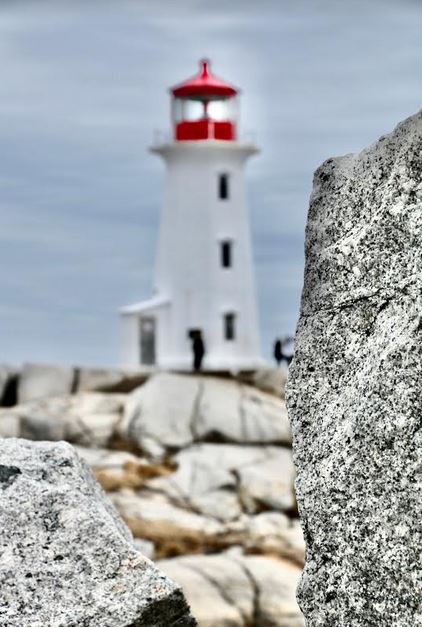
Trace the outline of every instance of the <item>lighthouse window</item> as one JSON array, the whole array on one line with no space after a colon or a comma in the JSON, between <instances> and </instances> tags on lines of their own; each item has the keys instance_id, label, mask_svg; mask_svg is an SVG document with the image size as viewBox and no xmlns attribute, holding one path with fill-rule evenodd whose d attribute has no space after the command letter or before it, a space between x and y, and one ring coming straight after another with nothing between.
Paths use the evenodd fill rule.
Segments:
<instances>
[{"instance_id":1,"label":"lighthouse window","mask_svg":"<svg viewBox=\"0 0 422 627\"><path fill-rule=\"evenodd\" d=\"M228 240L226 241L221 242L221 264L223 268L230 268L232 265L232 242Z\"/></svg>"},{"instance_id":2,"label":"lighthouse window","mask_svg":"<svg viewBox=\"0 0 422 627\"><path fill-rule=\"evenodd\" d=\"M203 119L205 113L204 106L203 102L198 100L183 100L183 117L184 121L190 121L194 122Z\"/></svg>"},{"instance_id":3,"label":"lighthouse window","mask_svg":"<svg viewBox=\"0 0 422 627\"><path fill-rule=\"evenodd\" d=\"M223 200L227 200L229 197L229 175L225 173L219 175L218 184L218 191L219 199Z\"/></svg>"},{"instance_id":4,"label":"lighthouse window","mask_svg":"<svg viewBox=\"0 0 422 627\"><path fill-rule=\"evenodd\" d=\"M224 316L224 336L225 340L230 341L235 340L236 330L235 328L236 316L234 313L225 313Z\"/></svg>"}]
</instances>

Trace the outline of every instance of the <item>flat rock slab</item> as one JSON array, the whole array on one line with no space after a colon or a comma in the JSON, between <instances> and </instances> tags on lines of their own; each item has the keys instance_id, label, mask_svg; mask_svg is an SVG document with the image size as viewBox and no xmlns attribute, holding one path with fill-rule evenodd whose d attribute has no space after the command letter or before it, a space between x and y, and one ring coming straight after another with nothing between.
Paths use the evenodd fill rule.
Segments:
<instances>
[{"instance_id":1,"label":"flat rock slab","mask_svg":"<svg viewBox=\"0 0 422 627\"><path fill-rule=\"evenodd\" d=\"M422 383L422 113L416 114L362 153L326 161L315 176L307 229L305 282L288 391L288 404L293 430L295 460L297 468L297 494L307 546L306 566L298 595L309 627L415 627L422 624L420 588L416 584L422 549L420 512Z\"/></svg>"},{"instance_id":2,"label":"flat rock slab","mask_svg":"<svg viewBox=\"0 0 422 627\"><path fill-rule=\"evenodd\" d=\"M0 442L0 624L9 627L160 627L195 625L180 588L160 572L149 560L136 550L130 532L119 517L87 467L71 446L65 443L37 443L12 438Z\"/></svg>"}]
</instances>

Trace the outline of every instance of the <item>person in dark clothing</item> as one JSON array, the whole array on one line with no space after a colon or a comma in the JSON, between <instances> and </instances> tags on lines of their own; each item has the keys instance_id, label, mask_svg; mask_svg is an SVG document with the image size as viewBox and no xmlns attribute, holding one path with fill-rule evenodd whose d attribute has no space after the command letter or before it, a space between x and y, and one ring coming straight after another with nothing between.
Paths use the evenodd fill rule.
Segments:
<instances>
[{"instance_id":1,"label":"person in dark clothing","mask_svg":"<svg viewBox=\"0 0 422 627\"><path fill-rule=\"evenodd\" d=\"M273 355L278 367L280 367L282 361L284 360L287 366L289 366L293 358L293 355L289 355L284 352L284 344L291 341L290 338L286 338L286 340L282 340L279 338L277 338L274 344L274 350Z\"/></svg>"},{"instance_id":2,"label":"person in dark clothing","mask_svg":"<svg viewBox=\"0 0 422 627\"><path fill-rule=\"evenodd\" d=\"M203 340L201 331L196 329L191 335L193 355L193 369L195 372L199 372L202 366L202 362L205 354L205 345Z\"/></svg>"},{"instance_id":3,"label":"person in dark clothing","mask_svg":"<svg viewBox=\"0 0 422 627\"><path fill-rule=\"evenodd\" d=\"M275 361L276 361L278 367L280 367L283 356L282 343L280 339L281 338L277 338L274 344L274 353L273 351Z\"/></svg>"}]
</instances>

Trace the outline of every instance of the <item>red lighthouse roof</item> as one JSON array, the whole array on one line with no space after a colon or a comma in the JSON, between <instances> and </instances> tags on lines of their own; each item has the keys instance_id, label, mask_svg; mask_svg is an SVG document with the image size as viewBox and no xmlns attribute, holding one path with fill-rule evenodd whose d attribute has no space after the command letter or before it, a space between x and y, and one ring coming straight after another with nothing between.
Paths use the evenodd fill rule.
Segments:
<instances>
[{"instance_id":1,"label":"red lighthouse roof","mask_svg":"<svg viewBox=\"0 0 422 627\"><path fill-rule=\"evenodd\" d=\"M190 79L171 88L171 91L175 97L180 98L217 97L228 98L236 96L238 90L231 85L215 77L210 71L210 62L205 59L200 61L200 72L195 76Z\"/></svg>"}]
</instances>

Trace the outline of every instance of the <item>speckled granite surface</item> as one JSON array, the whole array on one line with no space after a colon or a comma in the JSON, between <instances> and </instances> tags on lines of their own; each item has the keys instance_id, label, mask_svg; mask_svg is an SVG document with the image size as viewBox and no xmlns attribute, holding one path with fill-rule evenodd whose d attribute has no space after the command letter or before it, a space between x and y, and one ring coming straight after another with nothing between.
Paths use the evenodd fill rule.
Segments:
<instances>
[{"instance_id":1,"label":"speckled granite surface","mask_svg":"<svg viewBox=\"0 0 422 627\"><path fill-rule=\"evenodd\" d=\"M420 113L404 121L392 132L361 153L328 160L316 171L307 227L305 281L296 340L296 356L289 375L288 406L293 429L298 499L307 545L306 566L298 594L308 627L415 627L421 625L421 588L417 585L422 547L421 537L422 301L422 117Z\"/></svg>"},{"instance_id":2,"label":"speckled granite surface","mask_svg":"<svg viewBox=\"0 0 422 627\"><path fill-rule=\"evenodd\" d=\"M135 549L130 533L84 463L68 443L31 442L12 438L0 441L0 626L10 627L190 627L196 624L190 614L181 590Z\"/></svg>"}]
</instances>

